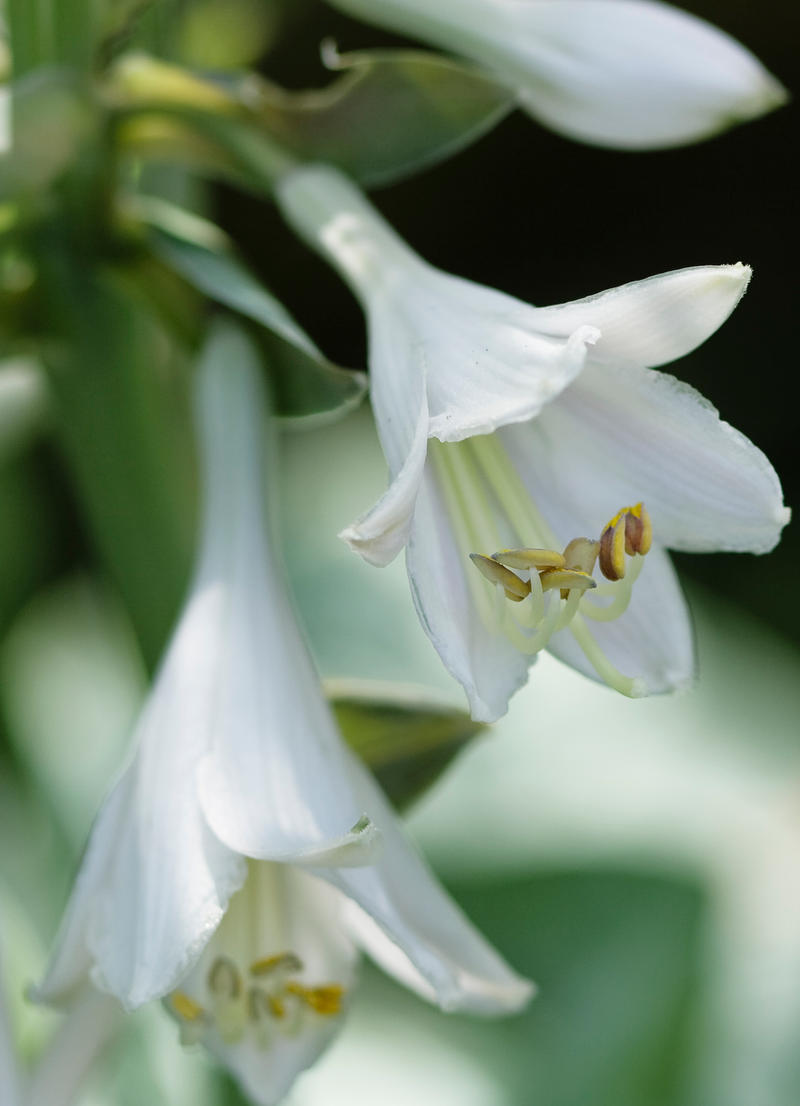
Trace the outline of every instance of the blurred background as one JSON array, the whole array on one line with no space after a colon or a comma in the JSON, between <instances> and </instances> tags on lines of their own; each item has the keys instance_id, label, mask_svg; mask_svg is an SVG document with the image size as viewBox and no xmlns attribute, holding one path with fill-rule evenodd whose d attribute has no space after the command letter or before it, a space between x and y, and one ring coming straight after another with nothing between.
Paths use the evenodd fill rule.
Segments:
<instances>
[{"instance_id":1,"label":"blurred background","mask_svg":"<svg viewBox=\"0 0 800 1106\"><path fill-rule=\"evenodd\" d=\"M543 657L504 721L475 740L410 815L410 828L452 893L513 964L541 986L528 1014L494 1024L438 1014L365 966L361 993L340 1041L292 1093L295 1106L377 1101L390 1106L794 1106L800 1099L800 597L789 585L798 557L797 525L792 523L772 556L679 556L678 560L697 623L699 687L679 697L628 703ZM437 167L374 193L374 201L412 245L436 265L538 304L561 302L672 268L744 260L756 271L746 298L718 335L675 368L769 456L783 480L788 505L800 502L795 413L788 399L794 368L794 281L790 279L797 185L791 166L797 108L789 107L693 148L624 154L569 143L514 112L481 141ZM21 1052L30 1060L52 1027L52 1018L22 1002L23 988L40 973L94 810L118 766L147 679L133 629L96 550L53 438L37 420L0 454L0 919L4 983ZM295 596L323 674L422 684L460 706L460 698L415 620L402 564L377 573L347 552L334 535L383 489L386 474L367 411L333 426L285 434L283 538ZM166 54L184 63L212 67L257 62L265 75L291 88L319 87L331 80L319 57L319 41L332 36L341 50L410 44L348 20L312 0L197 0L169 6L161 29ZM200 199L327 355L345 366L364 365L364 328L358 307L332 272L295 241L266 202L219 184ZM197 1052L179 1050L173 1025L157 1008L136 1015L89 1085L80 1106L241 1102L234 1087ZM690 7L745 43L790 90L796 81L797 5L777 0L699 0Z\"/></svg>"}]
</instances>

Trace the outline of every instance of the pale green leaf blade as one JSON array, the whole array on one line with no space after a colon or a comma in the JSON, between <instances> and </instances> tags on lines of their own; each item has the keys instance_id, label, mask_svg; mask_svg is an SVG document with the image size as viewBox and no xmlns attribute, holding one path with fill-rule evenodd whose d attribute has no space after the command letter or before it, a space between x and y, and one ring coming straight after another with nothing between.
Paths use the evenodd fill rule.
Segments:
<instances>
[{"instance_id":1,"label":"pale green leaf blade","mask_svg":"<svg viewBox=\"0 0 800 1106\"><path fill-rule=\"evenodd\" d=\"M339 679L325 681L325 689L344 737L350 746L369 767L395 806L402 809L415 800L434 783L466 744L485 727L429 689L413 685L354 679Z\"/></svg>"},{"instance_id":2,"label":"pale green leaf blade","mask_svg":"<svg viewBox=\"0 0 800 1106\"><path fill-rule=\"evenodd\" d=\"M467 64L428 52L404 50L376 50L338 55L328 49L325 60L343 74L326 89L292 94L265 83L256 86L252 78L247 89L257 116L270 135L302 160L318 160L333 163L366 185L379 185L401 178L455 154L495 126L514 107L513 95L490 77Z\"/></svg>"},{"instance_id":3,"label":"pale green leaf blade","mask_svg":"<svg viewBox=\"0 0 800 1106\"><path fill-rule=\"evenodd\" d=\"M347 411L359 403L366 391L365 374L339 367L326 359L281 303L257 279L235 255L223 233L212 224L166 204L148 201L138 205L137 212L147 218L149 242L155 253L201 292L264 326L269 334L269 361L274 373L273 387L276 410L283 417L309 419Z\"/></svg>"}]
</instances>

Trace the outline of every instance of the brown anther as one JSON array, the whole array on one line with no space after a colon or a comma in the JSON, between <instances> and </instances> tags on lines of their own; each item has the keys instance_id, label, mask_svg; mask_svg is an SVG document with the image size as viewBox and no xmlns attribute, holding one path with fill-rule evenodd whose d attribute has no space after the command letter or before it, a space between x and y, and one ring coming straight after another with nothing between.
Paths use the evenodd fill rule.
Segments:
<instances>
[{"instance_id":1,"label":"brown anther","mask_svg":"<svg viewBox=\"0 0 800 1106\"><path fill-rule=\"evenodd\" d=\"M524 599L530 592L530 582L522 579L509 569L492 558L476 553L471 553L469 556L473 563L491 583L502 585L506 594L510 591L517 601Z\"/></svg>"},{"instance_id":2,"label":"brown anther","mask_svg":"<svg viewBox=\"0 0 800 1106\"><path fill-rule=\"evenodd\" d=\"M544 571L539 575L543 591L552 590L560 588L562 592L577 589L584 591L596 587L596 582L589 574L577 569L553 569Z\"/></svg>"},{"instance_id":3,"label":"brown anther","mask_svg":"<svg viewBox=\"0 0 800 1106\"><path fill-rule=\"evenodd\" d=\"M626 512L623 511L613 518L604 531L600 539L599 562L601 572L608 580L615 581L622 579L625 574L625 548L626 526Z\"/></svg>"},{"instance_id":4,"label":"brown anther","mask_svg":"<svg viewBox=\"0 0 800 1106\"><path fill-rule=\"evenodd\" d=\"M630 556L637 554L645 556L652 546L652 524L648 512L642 502L628 509L625 518L626 533L625 544L625 551Z\"/></svg>"},{"instance_id":5,"label":"brown anther","mask_svg":"<svg viewBox=\"0 0 800 1106\"><path fill-rule=\"evenodd\" d=\"M269 974L279 968L292 972L298 972L303 970L303 965L299 958L292 952L285 952L271 956L259 959L252 963L249 968L250 974L259 977Z\"/></svg>"},{"instance_id":6,"label":"brown anther","mask_svg":"<svg viewBox=\"0 0 800 1106\"><path fill-rule=\"evenodd\" d=\"M504 549L494 553L492 559L509 568L525 570L534 568L540 570L547 568L565 568L565 560L562 554L553 550L533 548L522 548L520 549Z\"/></svg>"},{"instance_id":7,"label":"brown anther","mask_svg":"<svg viewBox=\"0 0 800 1106\"><path fill-rule=\"evenodd\" d=\"M208 976L208 985L211 992L218 997L231 998L238 998L241 992L242 984L240 973L233 961L226 957L217 957L213 963Z\"/></svg>"},{"instance_id":8,"label":"brown anther","mask_svg":"<svg viewBox=\"0 0 800 1106\"><path fill-rule=\"evenodd\" d=\"M565 548L563 555L566 567L570 569L576 569L591 575L594 570L600 548L600 542L584 537L572 539Z\"/></svg>"}]
</instances>

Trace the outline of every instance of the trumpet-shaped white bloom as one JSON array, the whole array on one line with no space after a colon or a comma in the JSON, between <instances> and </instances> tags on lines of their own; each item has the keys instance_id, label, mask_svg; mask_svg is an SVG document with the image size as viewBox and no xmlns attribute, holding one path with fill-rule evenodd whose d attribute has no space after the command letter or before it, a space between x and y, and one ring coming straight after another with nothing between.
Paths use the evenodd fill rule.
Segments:
<instances>
[{"instance_id":1,"label":"trumpet-shaped white bloom","mask_svg":"<svg viewBox=\"0 0 800 1106\"><path fill-rule=\"evenodd\" d=\"M340 739L293 617L266 527L263 463L264 400L251 349L237 331L221 330L212 339L198 371L197 408L205 503L197 564L191 590L133 737L132 759L97 818L39 998L55 1002L69 997L88 972L100 988L112 992L129 1008L163 995L188 1037L199 1037L226 1060L259 1102L274 1103L330 1038L348 1001L355 949L364 947L389 970L440 1006L492 1014L516 1010L530 997L531 985L514 974L450 901L402 836L376 784Z\"/></svg>"},{"instance_id":2,"label":"trumpet-shaped white bloom","mask_svg":"<svg viewBox=\"0 0 800 1106\"><path fill-rule=\"evenodd\" d=\"M277 198L290 223L343 274L364 306L369 332L371 391L378 431L390 471L391 486L375 506L341 535L372 564L386 564L406 543L410 583L421 622L447 667L467 691L474 718L491 721L504 712L511 694L525 682L530 661L544 646L578 669L632 696L683 686L693 675L692 633L685 605L664 547L690 551L768 551L788 519L777 476L762 452L726 423L700 395L671 376L650 369L689 352L712 334L734 308L747 286L750 271L742 264L685 269L633 283L572 303L541 309L433 269L404 244L352 184L334 170L320 166L297 170L282 181ZM609 581L597 587L592 575L596 561Z\"/></svg>"},{"instance_id":3,"label":"trumpet-shaped white bloom","mask_svg":"<svg viewBox=\"0 0 800 1106\"><path fill-rule=\"evenodd\" d=\"M492 71L497 80L516 90L519 102L534 118L572 138L603 145L627 148L668 147L698 140L776 108L786 100L786 92L749 51L724 32L677 8L649 0L437 0L330 0L336 6L356 17L430 42L470 58Z\"/></svg>"}]
</instances>

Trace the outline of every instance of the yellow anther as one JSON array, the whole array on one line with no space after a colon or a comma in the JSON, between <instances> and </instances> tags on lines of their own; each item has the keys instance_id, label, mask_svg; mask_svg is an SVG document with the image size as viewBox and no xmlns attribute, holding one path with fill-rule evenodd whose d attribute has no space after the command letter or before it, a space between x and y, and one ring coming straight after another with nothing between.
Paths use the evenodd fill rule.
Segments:
<instances>
[{"instance_id":1,"label":"yellow anther","mask_svg":"<svg viewBox=\"0 0 800 1106\"><path fill-rule=\"evenodd\" d=\"M276 996L272 995L266 995L266 999L269 1009L273 1016L279 1019L283 1019L286 1015L286 1008L284 1002Z\"/></svg>"},{"instance_id":2,"label":"yellow anther","mask_svg":"<svg viewBox=\"0 0 800 1106\"><path fill-rule=\"evenodd\" d=\"M645 555L650 551L652 543L652 525L650 517L643 502L628 509L626 515L626 530L625 551L630 557L636 554Z\"/></svg>"},{"instance_id":3,"label":"yellow anther","mask_svg":"<svg viewBox=\"0 0 800 1106\"><path fill-rule=\"evenodd\" d=\"M205 1012L202 1006L185 993L181 991L175 991L170 996L170 1001L174 1010L179 1017L188 1022L195 1022L199 1020L203 1017Z\"/></svg>"},{"instance_id":4,"label":"yellow anther","mask_svg":"<svg viewBox=\"0 0 800 1106\"><path fill-rule=\"evenodd\" d=\"M622 511L615 516L604 530L600 540L599 563L601 571L606 578L612 581L621 580L625 574L625 547L626 525L626 511Z\"/></svg>"},{"instance_id":5,"label":"yellow anther","mask_svg":"<svg viewBox=\"0 0 800 1106\"><path fill-rule=\"evenodd\" d=\"M506 592L510 592L520 600L525 598L530 592L530 581L524 581L508 568L492 558L476 553L471 553L470 558L486 579L495 584L501 584Z\"/></svg>"},{"instance_id":6,"label":"yellow anther","mask_svg":"<svg viewBox=\"0 0 800 1106\"><path fill-rule=\"evenodd\" d=\"M278 969L282 969L292 972L298 972L303 970L303 963L293 952L285 952L271 956L258 959L251 964L249 970L250 974L256 976L265 976Z\"/></svg>"},{"instance_id":7,"label":"yellow anther","mask_svg":"<svg viewBox=\"0 0 800 1106\"><path fill-rule=\"evenodd\" d=\"M533 548L523 548L519 549L504 549L494 553L492 559L511 569L528 569L561 568L565 567L565 557L560 553L553 550Z\"/></svg>"},{"instance_id":8,"label":"yellow anther","mask_svg":"<svg viewBox=\"0 0 800 1106\"><path fill-rule=\"evenodd\" d=\"M568 569L576 569L591 575L594 569L600 549L600 543L584 537L572 539L565 548L563 558Z\"/></svg>"},{"instance_id":9,"label":"yellow anther","mask_svg":"<svg viewBox=\"0 0 800 1106\"><path fill-rule=\"evenodd\" d=\"M208 985L211 992L218 997L231 998L238 998L241 992L242 982L240 974L235 964L228 957L217 957L213 963L208 976Z\"/></svg>"},{"instance_id":10,"label":"yellow anther","mask_svg":"<svg viewBox=\"0 0 800 1106\"><path fill-rule=\"evenodd\" d=\"M301 998L312 1009L317 1013L327 1016L340 1014L344 989L340 984L331 984L310 988L297 983L291 983L286 986L288 992Z\"/></svg>"},{"instance_id":11,"label":"yellow anther","mask_svg":"<svg viewBox=\"0 0 800 1106\"><path fill-rule=\"evenodd\" d=\"M565 591L576 589L583 591L596 587L596 582L588 573L575 569L554 569L546 570L539 575L543 591L559 588Z\"/></svg>"}]
</instances>

